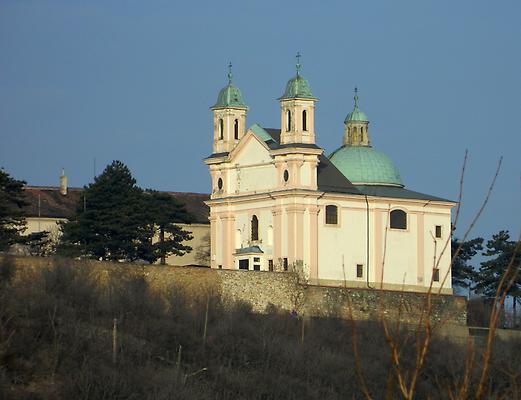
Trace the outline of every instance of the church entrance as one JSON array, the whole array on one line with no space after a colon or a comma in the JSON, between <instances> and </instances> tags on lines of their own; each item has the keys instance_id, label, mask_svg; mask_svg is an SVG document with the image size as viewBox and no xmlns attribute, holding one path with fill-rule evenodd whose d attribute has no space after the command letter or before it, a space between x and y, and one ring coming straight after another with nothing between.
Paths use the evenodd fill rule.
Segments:
<instances>
[{"instance_id":1,"label":"church entrance","mask_svg":"<svg viewBox=\"0 0 521 400\"><path fill-rule=\"evenodd\" d=\"M240 259L239 262L239 269L249 270L249 259Z\"/></svg>"}]
</instances>

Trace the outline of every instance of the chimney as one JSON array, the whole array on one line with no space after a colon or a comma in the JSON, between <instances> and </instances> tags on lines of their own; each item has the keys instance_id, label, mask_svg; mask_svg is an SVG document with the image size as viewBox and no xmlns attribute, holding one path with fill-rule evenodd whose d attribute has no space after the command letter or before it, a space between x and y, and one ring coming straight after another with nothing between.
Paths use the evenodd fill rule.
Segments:
<instances>
[{"instance_id":1,"label":"chimney","mask_svg":"<svg viewBox=\"0 0 521 400\"><path fill-rule=\"evenodd\" d=\"M62 172L60 178L60 194L65 196L66 194L67 196L67 177L64 172L64 170L62 167Z\"/></svg>"}]
</instances>

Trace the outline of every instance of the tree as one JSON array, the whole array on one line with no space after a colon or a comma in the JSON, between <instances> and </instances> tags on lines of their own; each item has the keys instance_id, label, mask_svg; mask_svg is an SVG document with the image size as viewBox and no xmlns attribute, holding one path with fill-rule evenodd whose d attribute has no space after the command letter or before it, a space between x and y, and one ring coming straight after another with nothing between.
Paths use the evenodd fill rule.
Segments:
<instances>
[{"instance_id":1,"label":"tree","mask_svg":"<svg viewBox=\"0 0 521 400\"><path fill-rule=\"evenodd\" d=\"M479 251L483 250L482 244L483 242L483 238L479 237L462 243L456 238L452 238L451 244L452 254L456 254L457 249L461 246L459 253L454 258L452 262L452 284L465 288L472 286L476 277L476 270L468 263Z\"/></svg>"},{"instance_id":2,"label":"tree","mask_svg":"<svg viewBox=\"0 0 521 400\"><path fill-rule=\"evenodd\" d=\"M503 275L505 274L514 254L517 242L510 240L509 231L501 231L493 235L491 240L487 241L486 250L483 254L488 257L494 257L486 261L482 262L479 271L475 288L477 292L482 293L489 297L494 297ZM512 286L508 291L508 295L519 296L521 293L521 277L519 273L521 254L516 254L514 260L514 267L506 278L508 280L517 275Z\"/></svg>"},{"instance_id":3,"label":"tree","mask_svg":"<svg viewBox=\"0 0 521 400\"><path fill-rule=\"evenodd\" d=\"M149 239L142 245L140 257L152 263L159 259L162 265L166 264L166 258L170 255L182 256L193 249L189 246L182 243L193 238L190 232L183 230L177 223L189 223L193 221L193 216L186 211L185 207L181 204L172 196L166 193L162 193L155 191L149 190L144 193L143 199L146 211ZM157 242L153 241L157 236Z\"/></svg>"},{"instance_id":4,"label":"tree","mask_svg":"<svg viewBox=\"0 0 521 400\"><path fill-rule=\"evenodd\" d=\"M69 256L84 256L98 259L134 261L140 259L152 263L161 258L161 264L166 264L166 259L170 254L181 255L192 250L182 242L192 239L192 235L175 223L188 223L194 219L175 198L170 195L153 191L144 191L138 187L127 166L119 161L113 161L100 176L96 177L94 183L85 188L84 195L79 201L74 216L62 226L63 235L59 250L61 254Z\"/></svg>"},{"instance_id":5,"label":"tree","mask_svg":"<svg viewBox=\"0 0 521 400\"><path fill-rule=\"evenodd\" d=\"M61 252L70 255L78 255L82 254L87 257L98 258L109 260L121 260L132 261L138 258L140 245L148 236L142 199L143 193L132 176L128 167L119 161L113 161L95 180L92 184L85 188L84 195L77 205L74 216L62 227L63 235L60 248Z\"/></svg>"},{"instance_id":6,"label":"tree","mask_svg":"<svg viewBox=\"0 0 521 400\"><path fill-rule=\"evenodd\" d=\"M30 234L26 237L25 243L28 251L30 255L35 256L44 256L48 255L52 253L52 247L51 240L49 236L51 232L45 231L38 232L34 232Z\"/></svg>"},{"instance_id":7,"label":"tree","mask_svg":"<svg viewBox=\"0 0 521 400\"><path fill-rule=\"evenodd\" d=\"M6 172L2 169L0 172L0 251L5 251L12 245L22 241L21 234L25 229L26 223L24 215L23 207L29 204L24 200L23 187L26 182L14 179Z\"/></svg>"},{"instance_id":8,"label":"tree","mask_svg":"<svg viewBox=\"0 0 521 400\"><path fill-rule=\"evenodd\" d=\"M482 293L488 297L494 297L502 279L503 275L507 274L502 291L513 298L514 325L515 326L517 297L521 296L521 254L516 251L517 242L510 240L510 236L508 231L501 231L493 236L492 239L487 242L486 251L482 254L488 257L494 257L486 261L482 262L479 271L475 288L478 293ZM511 281L514 281L509 289L505 286ZM513 259L512 269L508 270L509 264L510 266Z\"/></svg>"}]
</instances>

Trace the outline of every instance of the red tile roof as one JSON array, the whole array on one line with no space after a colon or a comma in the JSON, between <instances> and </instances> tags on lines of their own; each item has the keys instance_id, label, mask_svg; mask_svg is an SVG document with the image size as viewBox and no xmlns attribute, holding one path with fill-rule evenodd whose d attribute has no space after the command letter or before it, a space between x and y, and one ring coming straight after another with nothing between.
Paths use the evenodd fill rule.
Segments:
<instances>
[{"instance_id":1,"label":"red tile roof","mask_svg":"<svg viewBox=\"0 0 521 400\"><path fill-rule=\"evenodd\" d=\"M24 189L26 200L29 204L26 208L27 216L32 217L65 218L70 218L73 214L77 205L82 199L83 188L69 188L67 195L61 195L58 187L49 187L27 186ZM194 222L199 223L208 224L209 208L203 202L210 199L210 195L197 193L185 192L165 192L176 198L180 203L184 204L186 208L195 218Z\"/></svg>"}]
</instances>

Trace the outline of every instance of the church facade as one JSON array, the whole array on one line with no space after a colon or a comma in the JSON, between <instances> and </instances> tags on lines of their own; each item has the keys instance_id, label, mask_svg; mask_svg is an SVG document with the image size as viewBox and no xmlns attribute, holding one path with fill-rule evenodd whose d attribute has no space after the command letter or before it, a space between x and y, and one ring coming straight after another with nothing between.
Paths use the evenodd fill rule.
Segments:
<instances>
[{"instance_id":1,"label":"church facade","mask_svg":"<svg viewBox=\"0 0 521 400\"><path fill-rule=\"evenodd\" d=\"M211 268L269 271L295 270L303 274L310 284L415 291L427 291L431 285L442 293L451 293L450 258L451 210L455 202L406 189L394 164L387 156L372 147L369 130L369 120L359 108L358 95L355 88L354 109L346 116L341 147L327 157L317 143L315 129L315 98L306 79L302 75L297 61L297 75L288 81L283 95L279 98L281 122L280 129L271 129L255 124L246 129L247 108L240 91L232 82L231 67L228 76L228 85L221 90L213 108L213 152L205 160L211 176L212 188L210 199L206 203L210 208Z\"/></svg>"}]
</instances>

